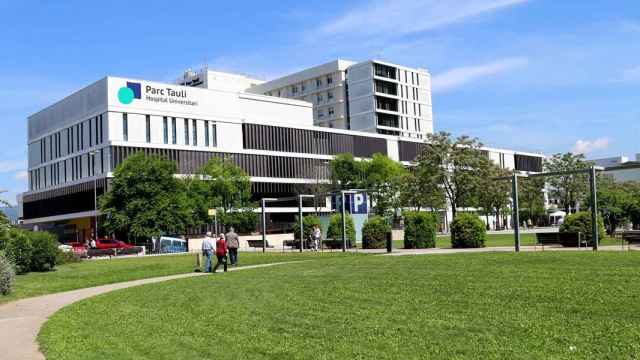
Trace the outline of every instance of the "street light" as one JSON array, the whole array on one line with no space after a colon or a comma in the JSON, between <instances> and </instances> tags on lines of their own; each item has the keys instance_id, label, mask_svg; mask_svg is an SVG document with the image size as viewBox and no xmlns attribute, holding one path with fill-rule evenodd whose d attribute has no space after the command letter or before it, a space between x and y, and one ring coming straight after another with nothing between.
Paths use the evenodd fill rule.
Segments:
<instances>
[{"instance_id":1,"label":"street light","mask_svg":"<svg viewBox=\"0 0 640 360\"><path fill-rule=\"evenodd\" d=\"M94 239L98 239L98 222L97 199L97 178L95 174L95 159L96 151L92 150L88 153L91 157L91 168L92 174L94 178L94 212L95 226L95 230Z\"/></svg>"}]
</instances>

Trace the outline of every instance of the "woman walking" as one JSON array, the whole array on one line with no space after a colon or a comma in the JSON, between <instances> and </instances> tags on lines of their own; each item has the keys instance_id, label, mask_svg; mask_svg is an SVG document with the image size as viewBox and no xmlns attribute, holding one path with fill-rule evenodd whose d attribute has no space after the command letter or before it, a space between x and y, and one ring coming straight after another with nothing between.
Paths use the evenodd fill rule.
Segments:
<instances>
[{"instance_id":1,"label":"woman walking","mask_svg":"<svg viewBox=\"0 0 640 360\"><path fill-rule=\"evenodd\" d=\"M222 264L225 272L227 272L227 247L224 234L220 234L218 239L216 243L216 252L217 262L213 269L212 273L215 273L218 267Z\"/></svg>"}]
</instances>

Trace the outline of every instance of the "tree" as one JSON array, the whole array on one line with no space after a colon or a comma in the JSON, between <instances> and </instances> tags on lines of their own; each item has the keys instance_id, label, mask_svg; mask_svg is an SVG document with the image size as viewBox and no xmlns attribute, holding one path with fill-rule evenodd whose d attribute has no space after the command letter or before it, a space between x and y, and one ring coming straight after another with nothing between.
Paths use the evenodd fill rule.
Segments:
<instances>
[{"instance_id":1,"label":"tree","mask_svg":"<svg viewBox=\"0 0 640 360\"><path fill-rule=\"evenodd\" d=\"M360 161L356 161L351 153L343 153L341 154L337 154L330 162L331 176L330 178L332 186L335 190L343 190L357 188L361 187L364 175L363 166Z\"/></svg>"},{"instance_id":2,"label":"tree","mask_svg":"<svg viewBox=\"0 0 640 360\"><path fill-rule=\"evenodd\" d=\"M602 174L598 174L597 183L597 196L598 210L603 220L608 234L612 235L618 227L627 220L626 205L631 201L631 197L630 193L626 191L624 184L620 184L615 182L612 176ZM587 198L587 204L591 207L591 199Z\"/></svg>"},{"instance_id":3,"label":"tree","mask_svg":"<svg viewBox=\"0 0 640 360\"><path fill-rule=\"evenodd\" d=\"M496 226L499 226L499 218L501 213L506 210L510 202L511 196L511 189L510 182L503 180L496 180L496 178L509 176L510 172L493 163L489 159L485 159L487 163L484 167L484 174L481 180L482 191L478 193L478 205L483 208L486 219L487 226L489 226L489 215L495 215L496 219Z\"/></svg>"},{"instance_id":4,"label":"tree","mask_svg":"<svg viewBox=\"0 0 640 360\"><path fill-rule=\"evenodd\" d=\"M105 217L103 224L110 232L122 231L136 239L156 237L166 233L178 233L183 232L191 216L186 195L178 179L174 177L176 170L176 163L157 156L148 156L140 152L129 157L115 169L111 188L100 200L100 208Z\"/></svg>"},{"instance_id":5,"label":"tree","mask_svg":"<svg viewBox=\"0 0 640 360\"><path fill-rule=\"evenodd\" d=\"M399 201L402 206L410 208L415 211L420 211L423 209L429 209L433 211L445 208L446 202L442 187L435 183L427 183L434 178L421 177L417 176L415 169L409 169L399 180Z\"/></svg>"},{"instance_id":6,"label":"tree","mask_svg":"<svg viewBox=\"0 0 640 360\"><path fill-rule=\"evenodd\" d=\"M634 229L640 228L640 182L634 181L624 182L623 187L628 195L627 200L624 205L625 214L633 224Z\"/></svg>"},{"instance_id":7,"label":"tree","mask_svg":"<svg viewBox=\"0 0 640 360\"><path fill-rule=\"evenodd\" d=\"M480 149L482 145L477 139L461 136L454 140L449 133L441 132L436 134L428 134L423 150L418 157L418 164L417 175L423 183L440 185L444 192L446 199L451 206L454 219L456 216L458 207L467 207L477 205L478 195L483 174L483 169L487 164L486 157Z\"/></svg>"},{"instance_id":8,"label":"tree","mask_svg":"<svg viewBox=\"0 0 640 360\"><path fill-rule=\"evenodd\" d=\"M563 175L552 176L548 178L550 193L552 197L558 199L561 206L568 215L571 211L571 209L575 210L579 202L584 200L588 190L588 174L569 174ZM585 161L584 154L574 154L569 152L564 154L554 154L544 165L545 171L550 172L556 172L585 169L589 168L592 163Z\"/></svg>"},{"instance_id":9,"label":"tree","mask_svg":"<svg viewBox=\"0 0 640 360\"><path fill-rule=\"evenodd\" d=\"M543 190L545 186L545 179L542 177L526 177L518 179L518 198L521 212L526 212L528 218L535 224L540 217L545 215L545 203ZM527 219L521 218L521 222Z\"/></svg>"},{"instance_id":10,"label":"tree","mask_svg":"<svg viewBox=\"0 0 640 360\"><path fill-rule=\"evenodd\" d=\"M7 231L10 229L10 224L11 224L8 218L4 212L0 210L0 236L1 236ZM12 206L6 201L2 199L0 199L0 206L8 207ZM0 191L1 194L4 191Z\"/></svg>"},{"instance_id":11,"label":"tree","mask_svg":"<svg viewBox=\"0 0 640 360\"><path fill-rule=\"evenodd\" d=\"M375 153L371 160L361 162L360 166L364 175L362 186L367 189L370 196L375 205L374 212L378 215L385 215L386 211L392 208L396 209L400 207L399 198L401 180L406 173L406 169L398 162L391 159L384 154Z\"/></svg>"}]
</instances>

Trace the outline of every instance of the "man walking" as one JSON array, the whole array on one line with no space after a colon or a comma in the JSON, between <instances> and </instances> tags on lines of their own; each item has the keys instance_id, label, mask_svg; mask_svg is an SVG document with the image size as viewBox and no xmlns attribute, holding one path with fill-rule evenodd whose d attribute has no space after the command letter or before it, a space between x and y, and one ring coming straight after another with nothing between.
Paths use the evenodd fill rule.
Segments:
<instances>
[{"instance_id":1,"label":"man walking","mask_svg":"<svg viewBox=\"0 0 640 360\"><path fill-rule=\"evenodd\" d=\"M237 266L238 257L239 239L238 235L239 234L235 233L233 226L232 228L231 226L229 231L226 235L226 244L228 249L230 260L232 266Z\"/></svg>"},{"instance_id":2,"label":"man walking","mask_svg":"<svg viewBox=\"0 0 640 360\"><path fill-rule=\"evenodd\" d=\"M205 268L204 272L211 272L212 270L212 258L214 247L213 239L211 237L211 232L207 232L202 244L202 254L206 257L206 261Z\"/></svg>"}]
</instances>

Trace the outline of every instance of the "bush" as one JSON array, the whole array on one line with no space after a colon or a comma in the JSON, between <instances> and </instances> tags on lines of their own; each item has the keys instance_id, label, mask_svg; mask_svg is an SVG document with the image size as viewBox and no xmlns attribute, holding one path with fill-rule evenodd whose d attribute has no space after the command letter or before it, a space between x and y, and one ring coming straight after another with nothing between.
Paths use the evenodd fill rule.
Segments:
<instances>
[{"instance_id":1,"label":"bush","mask_svg":"<svg viewBox=\"0 0 640 360\"><path fill-rule=\"evenodd\" d=\"M230 227L234 227L235 231L240 234L249 234L255 232L258 222L258 215L252 211L246 210L248 211L231 212L221 215L220 219L221 223L225 225L228 230Z\"/></svg>"},{"instance_id":2,"label":"bush","mask_svg":"<svg viewBox=\"0 0 640 360\"><path fill-rule=\"evenodd\" d=\"M436 241L437 221L437 216L434 214L423 212L405 212L404 215L405 220L404 243L404 247L408 249L417 248L431 248L435 247Z\"/></svg>"},{"instance_id":3,"label":"bush","mask_svg":"<svg viewBox=\"0 0 640 360\"><path fill-rule=\"evenodd\" d=\"M10 293L12 288L13 282L15 277L15 273L14 266L4 254L4 253L0 252L0 295L6 295Z\"/></svg>"},{"instance_id":4,"label":"bush","mask_svg":"<svg viewBox=\"0 0 640 360\"><path fill-rule=\"evenodd\" d=\"M477 248L484 247L486 232L485 224L482 221L478 216L471 214L466 214L458 214L451 224L451 242L453 248Z\"/></svg>"},{"instance_id":5,"label":"bush","mask_svg":"<svg viewBox=\"0 0 640 360\"><path fill-rule=\"evenodd\" d=\"M76 253L73 251L63 251L59 249L58 250L56 255L55 264L58 265L62 265L70 263L76 263L81 261L81 257Z\"/></svg>"},{"instance_id":6,"label":"bush","mask_svg":"<svg viewBox=\"0 0 640 360\"><path fill-rule=\"evenodd\" d=\"M29 232L20 230L10 230L8 235L5 252L10 261L14 264L16 273L21 274L28 273L31 268L31 263L33 248Z\"/></svg>"},{"instance_id":7,"label":"bush","mask_svg":"<svg viewBox=\"0 0 640 360\"><path fill-rule=\"evenodd\" d=\"M53 234L46 232L31 232L27 234L31 237L32 250L30 266L30 271L52 271L56 264L56 258L59 251L57 238Z\"/></svg>"},{"instance_id":8,"label":"bush","mask_svg":"<svg viewBox=\"0 0 640 360\"><path fill-rule=\"evenodd\" d=\"M342 218L341 213L337 213L331 216L327 234L328 239L338 240L342 241ZM352 216L347 212L345 214L346 230L347 246L352 247L355 243L356 235L355 231L355 227Z\"/></svg>"},{"instance_id":9,"label":"bush","mask_svg":"<svg viewBox=\"0 0 640 360\"><path fill-rule=\"evenodd\" d=\"M374 249L385 248L386 242L387 234L391 232L391 226L387 223L383 217L379 216L374 217L369 219L363 226L362 230L363 242L362 247L368 249Z\"/></svg>"},{"instance_id":10,"label":"bush","mask_svg":"<svg viewBox=\"0 0 640 360\"><path fill-rule=\"evenodd\" d=\"M563 233L581 233L581 240L586 240L589 246L593 245L592 223L591 218L591 213L587 211L582 211L566 216L564 223L560 227L559 231ZM604 236L605 232L604 223L601 215L598 218L598 225L600 237ZM566 246L576 246L576 244L562 244Z\"/></svg>"},{"instance_id":11,"label":"bush","mask_svg":"<svg viewBox=\"0 0 640 360\"><path fill-rule=\"evenodd\" d=\"M320 217L313 215L303 216L303 222L304 240L309 240L315 226L321 226ZM299 221L296 221L293 226L294 239L299 240L300 238Z\"/></svg>"}]
</instances>

